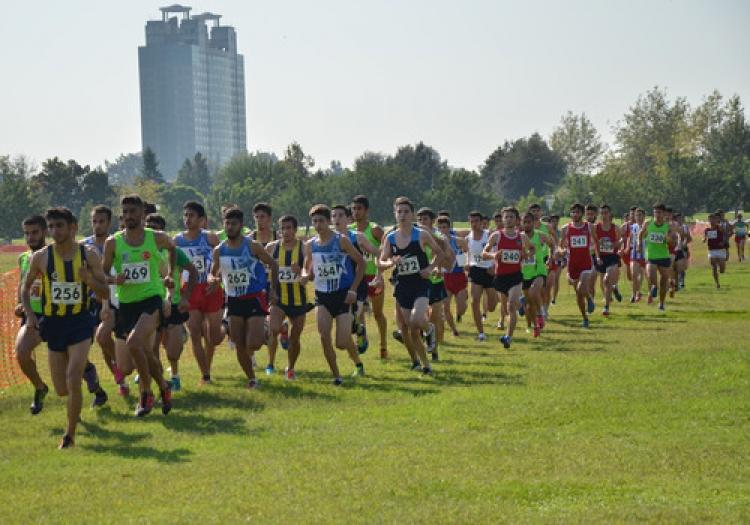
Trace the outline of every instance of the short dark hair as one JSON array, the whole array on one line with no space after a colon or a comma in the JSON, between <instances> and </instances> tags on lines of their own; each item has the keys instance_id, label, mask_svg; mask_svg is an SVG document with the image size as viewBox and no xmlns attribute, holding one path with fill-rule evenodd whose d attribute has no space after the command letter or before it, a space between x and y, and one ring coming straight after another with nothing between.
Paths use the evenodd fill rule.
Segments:
<instances>
[{"instance_id":1,"label":"short dark hair","mask_svg":"<svg viewBox=\"0 0 750 525\"><path fill-rule=\"evenodd\" d=\"M490 219L491 218L487 215L482 214L481 220L485 221L489 221Z\"/></svg>"},{"instance_id":2,"label":"short dark hair","mask_svg":"<svg viewBox=\"0 0 750 525\"><path fill-rule=\"evenodd\" d=\"M657 203L653 205L653 209L655 210L666 211L666 207L665 204L661 203Z\"/></svg>"},{"instance_id":3,"label":"short dark hair","mask_svg":"<svg viewBox=\"0 0 750 525\"><path fill-rule=\"evenodd\" d=\"M541 205L540 204L535 202L535 203L530 204L527 208L528 211L535 209L541 209Z\"/></svg>"},{"instance_id":4,"label":"short dark hair","mask_svg":"<svg viewBox=\"0 0 750 525\"><path fill-rule=\"evenodd\" d=\"M481 212L474 210L473 210L468 213L468 217L470 218L475 217L479 218L480 220L483 218L483 214Z\"/></svg>"},{"instance_id":5,"label":"short dark hair","mask_svg":"<svg viewBox=\"0 0 750 525\"><path fill-rule=\"evenodd\" d=\"M522 217L522 220L531 220L532 222L535 220L535 216L532 212L528 211L524 213Z\"/></svg>"},{"instance_id":6,"label":"short dark hair","mask_svg":"<svg viewBox=\"0 0 750 525\"><path fill-rule=\"evenodd\" d=\"M205 217L206 215L205 207L200 203L196 201L192 200L184 203L183 210L190 210L196 213L200 217Z\"/></svg>"},{"instance_id":7,"label":"short dark hair","mask_svg":"<svg viewBox=\"0 0 750 525\"><path fill-rule=\"evenodd\" d=\"M298 222L296 218L292 215L286 214L281 217L278 221L280 225L285 222L290 222L295 230L298 228Z\"/></svg>"},{"instance_id":8,"label":"short dark hair","mask_svg":"<svg viewBox=\"0 0 750 525\"><path fill-rule=\"evenodd\" d=\"M239 208L239 205L238 205L234 203L227 203L221 206L221 213L223 217L223 215L225 211L231 208Z\"/></svg>"},{"instance_id":9,"label":"short dark hair","mask_svg":"<svg viewBox=\"0 0 750 525\"><path fill-rule=\"evenodd\" d=\"M52 207L47 209L45 215L46 221L55 220L63 220L69 224L77 224L77 221L71 210L66 207L59 206L61 207Z\"/></svg>"},{"instance_id":10,"label":"short dark hair","mask_svg":"<svg viewBox=\"0 0 750 525\"><path fill-rule=\"evenodd\" d=\"M317 204L312 206L309 212L309 216L312 217L316 215L322 215L326 220L331 221L331 211L329 207L324 204Z\"/></svg>"},{"instance_id":11,"label":"short dark hair","mask_svg":"<svg viewBox=\"0 0 750 525\"><path fill-rule=\"evenodd\" d=\"M636 206L632 206L628 209L632 212L636 211L639 208Z\"/></svg>"},{"instance_id":12,"label":"short dark hair","mask_svg":"<svg viewBox=\"0 0 750 525\"><path fill-rule=\"evenodd\" d=\"M444 210L439 210L438 213L439 216L443 216L450 217L451 215L449 210L443 209Z\"/></svg>"},{"instance_id":13,"label":"short dark hair","mask_svg":"<svg viewBox=\"0 0 750 525\"><path fill-rule=\"evenodd\" d=\"M494 219L502 218L502 213L499 209L498 211L494 212L493 216L493 220Z\"/></svg>"},{"instance_id":14,"label":"short dark hair","mask_svg":"<svg viewBox=\"0 0 750 525\"><path fill-rule=\"evenodd\" d=\"M635 211L637 212L641 212L641 213L645 214L645 210L643 208L637 207Z\"/></svg>"},{"instance_id":15,"label":"short dark hair","mask_svg":"<svg viewBox=\"0 0 750 525\"><path fill-rule=\"evenodd\" d=\"M551 221L558 221L560 220L560 216L556 214L551 214L553 215L550 215L548 220Z\"/></svg>"},{"instance_id":16,"label":"short dark hair","mask_svg":"<svg viewBox=\"0 0 750 525\"><path fill-rule=\"evenodd\" d=\"M443 224L447 225L449 227L451 226L451 222L449 216L444 215L440 215L437 219L436 224L440 225Z\"/></svg>"},{"instance_id":17,"label":"short dark hair","mask_svg":"<svg viewBox=\"0 0 750 525\"><path fill-rule=\"evenodd\" d=\"M39 226L43 230L47 230L47 223L45 217L38 215L32 215L25 218L22 223L22 226Z\"/></svg>"},{"instance_id":18,"label":"short dark hair","mask_svg":"<svg viewBox=\"0 0 750 525\"><path fill-rule=\"evenodd\" d=\"M572 211L576 209L583 213L585 210L584 206L580 203L576 202L577 203L573 203L570 207L570 211Z\"/></svg>"},{"instance_id":19,"label":"short dark hair","mask_svg":"<svg viewBox=\"0 0 750 525\"><path fill-rule=\"evenodd\" d=\"M413 211L414 213L414 208L413 204L408 197L402 196L400 196L395 199L393 203L394 208L401 205L405 205L409 207L412 213Z\"/></svg>"},{"instance_id":20,"label":"short dark hair","mask_svg":"<svg viewBox=\"0 0 750 525\"><path fill-rule=\"evenodd\" d=\"M585 211L592 211L597 212L599 208L596 205L592 204L587 204L585 207Z\"/></svg>"},{"instance_id":21,"label":"short dark hair","mask_svg":"<svg viewBox=\"0 0 750 525\"><path fill-rule=\"evenodd\" d=\"M244 222L244 214L240 208L232 207L225 210L223 214L223 220L232 219L236 219L240 221L240 222Z\"/></svg>"},{"instance_id":22,"label":"short dark hair","mask_svg":"<svg viewBox=\"0 0 750 525\"><path fill-rule=\"evenodd\" d=\"M120 202L121 206L129 205L133 205L142 208L144 207L144 202L139 195L135 194L130 194L122 197Z\"/></svg>"},{"instance_id":23,"label":"short dark hair","mask_svg":"<svg viewBox=\"0 0 750 525\"><path fill-rule=\"evenodd\" d=\"M436 217L436 215L432 209L428 207L421 207L417 212L417 216L428 215L433 221Z\"/></svg>"},{"instance_id":24,"label":"short dark hair","mask_svg":"<svg viewBox=\"0 0 750 525\"><path fill-rule=\"evenodd\" d=\"M351 210L345 205L341 204L337 204L331 207L331 211L336 210L341 210L344 212L345 216L350 217L351 215Z\"/></svg>"},{"instance_id":25,"label":"short dark hair","mask_svg":"<svg viewBox=\"0 0 750 525\"><path fill-rule=\"evenodd\" d=\"M361 205L367 209L371 208L370 207L369 200L365 195L355 195L351 200L352 204L357 204Z\"/></svg>"},{"instance_id":26,"label":"short dark hair","mask_svg":"<svg viewBox=\"0 0 750 525\"><path fill-rule=\"evenodd\" d=\"M272 216L272 207L267 203L263 202L259 202L254 205L252 210L253 214L260 212L263 212L270 216Z\"/></svg>"},{"instance_id":27,"label":"short dark hair","mask_svg":"<svg viewBox=\"0 0 750 525\"><path fill-rule=\"evenodd\" d=\"M606 209L610 211L611 213L611 207L607 204L605 203L600 206L599 207L600 210Z\"/></svg>"},{"instance_id":28,"label":"short dark hair","mask_svg":"<svg viewBox=\"0 0 750 525\"><path fill-rule=\"evenodd\" d=\"M107 220L111 222L112 216L112 212L111 208L105 205L97 205L91 210L91 214L93 215L98 214L103 214L107 216Z\"/></svg>"},{"instance_id":29,"label":"short dark hair","mask_svg":"<svg viewBox=\"0 0 750 525\"><path fill-rule=\"evenodd\" d=\"M515 215L516 219L519 219L520 217L519 211L514 207L505 207L501 209L501 214L507 213L511 213Z\"/></svg>"},{"instance_id":30,"label":"short dark hair","mask_svg":"<svg viewBox=\"0 0 750 525\"><path fill-rule=\"evenodd\" d=\"M144 214L148 215L149 214L155 213L157 212L157 208L156 204L144 201L143 210L144 210Z\"/></svg>"},{"instance_id":31,"label":"short dark hair","mask_svg":"<svg viewBox=\"0 0 750 525\"><path fill-rule=\"evenodd\" d=\"M671 206L666 206L664 211L668 213L673 213L673 210Z\"/></svg>"},{"instance_id":32,"label":"short dark hair","mask_svg":"<svg viewBox=\"0 0 750 525\"><path fill-rule=\"evenodd\" d=\"M161 215L156 213L152 213L146 216L146 223L155 223L159 225L158 229L162 230L166 229L166 223L165 218Z\"/></svg>"}]
</instances>

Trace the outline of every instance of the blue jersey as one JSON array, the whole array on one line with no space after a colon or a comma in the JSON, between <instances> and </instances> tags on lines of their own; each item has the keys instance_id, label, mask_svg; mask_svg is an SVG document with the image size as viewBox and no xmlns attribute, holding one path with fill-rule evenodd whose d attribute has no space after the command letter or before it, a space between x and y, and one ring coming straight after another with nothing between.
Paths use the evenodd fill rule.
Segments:
<instances>
[{"instance_id":1,"label":"blue jersey","mask_svg":"<svg viewBox=\"0 0 750 525\"><path fill-rule=\"evenodd\" d=\"M461 249L458 245L457 241L457 237L454 232L449 235L449 244L451 248L455 255L455 262L454 266L449 273L460 273L464 271L464 267L466 263L466 255Z\"/></svg>"},{"instance_id":2,"label":"blue jersey","mask_svg":"<svg viewBox=\"0 0 750 525\"><path fill-rule=\"evenodd\" d=\"M219 255L222 278L226 294L230 297L239 297L260 292L265 289L267 282L267 275L263 263L252 254L250 241L243 236L241 246L233 249L224 240L219 246Z\"/></svg>"},{"instance_id":3,"label":"blue jersey","mask_svg":"<svg viewBox=\"0 0 750 525\"><path fill-rule=\"evenodd\" d=\"M179 233L175 238L176 245L181 248L188 257L198 273L197 283L206 283L211 269L213 248L208 241L208 230L201 230L200 234L196 239L190 240L184 237L184 233Z\"/></svg>"},{"instance_id":4,"label":"blue jersey","mask_svg":"<svg viewBox=\"0 0 750 525\"><path fill-rule=\"evenodd\" d=\"M638 247L638 241L641 228L643 228L636 223L631 224L630 237L631 245L630 252L630 256L631 260L644 260L645 254L645 240ZM636 255L636 247L640 248L639 249Z\"/></svg>"},{"instance_id":5,"label":"blue jersey","mask_svg":"<svg viewBox=\"0 0 750 525\"><path fill-rule=\"evenodd\" d=\"M340 242L342 235L334 232L331 240L326 245L321 245L318 235L311 240L312 261L315 291L329 293L349 288L353 282L354 278L353 264L349 257L341 248Z\"/></svg>"}]
</instances>

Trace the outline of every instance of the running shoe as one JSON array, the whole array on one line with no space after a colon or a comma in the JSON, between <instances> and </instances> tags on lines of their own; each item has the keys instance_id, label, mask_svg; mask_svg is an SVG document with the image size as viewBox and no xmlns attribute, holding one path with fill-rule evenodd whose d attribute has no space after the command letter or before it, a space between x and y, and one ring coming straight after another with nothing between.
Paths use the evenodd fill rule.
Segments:
<instances>
[{"instance_id":1,"label":"running shoe","mask_svg":"<svg viewBox=\"0 0 750 525\"><path fill-rule=\"evenodd\" d=\"M107 403L108 397L105 391L99 387L95 394L91 407L94 408L102 406Z\"/></svg>"},{"instance_id":2,"label":"running shoe","mask_svg":"<svg viewBox=\"0 0 750 525\"><path fill-rule=\"evenodd\" d=\"M456 330L452 332L454 337L459 337L460 335L460 333Z\"/></svg>"},{"instance_id":3,"label":"running shoe","mask_svg":"<svg viewBox=\"0 0 750 525\"><path fill-rule=\"evenodd\" d=\"M269 376L274 374L275 370L274 366L272 364L268 364L265 370L266 375L270 375Z\"/></svg>"},{"instance_id":4,"label":"running shoe","mask_svg":"<svg viewBox=\"0 0 750 525\"><path fill-rule=\"evenodd\" d=\"M484 313L482 315L482 319L484 322L487 318L487 315L488 314Z\"/></svg>"},{"instance_id":5,"label":"running shoe","mask_svg":"<svg viewBox=\"0 0 750 525\"><path fill-rule=\"evenodd\" d=\"M72 438L67 434L66 434L64 435L63 435L62 439L58 447L58 449L64 449L71 448L74 446L74 442Z\"/></svg>"},{"instance_id":6,"label":"running shoe","mask_svg":"<svg viewBox=\"0 0 750 525\"><path fill-rule=\"evenodd\" d=\"M199 382L199 385L203 386L206 385L210 385L212 382L211 376L207 374L207 375L202 376L202 377Z\"/></svg>"},{"instance_id":7,"label":"running shoe","mask_svg":"<svg viewBox=\"0 0 750 525\"><path fill-rule=\"evenodd\" d=\"M652 298L656 298L658 294L658 289L656 286L652 286L650 290L650 295Z\"/></svg>"},{"instance_id":8,"label":"running shoe","mask_svg":"<svg viewBox=\"0 0 750 525\"><path fill-rule=\"evenodd\" d=\"M141 394L140 401L135 412L136 417L143 417L149 414L152 410L154 402L154 395L150 392L144 392Z\"/></svg>"},{"instance_id":9,"label":"running shoe","mask_svg":"<svg viewBox=\"0 0 750 525\"><path fill-rule=\"evenodd\" d=\"M534 326L533 331L533 336L534 338L538 338L541 334L541 330L538 324Z\"/></svg>"},{"instance_id":10,"label":"running shoe","mask_svg":"<svg viewBox=\"0 0 750 525\"><path fill-rule=\"evenodd\" d=\"M518 310L518 314L521 316L524 316L525 314L525 297L521 297L520 300L520 305Z\"/></svg>"},{"instance_id":11,"label":"running shoe","mask_svg":"<svg viewBox=\"0 0 750 525\"><path fill-rule=\"evenodd\" d=\"M170 387L173 392L179 392L181 389L181 381L179 376L177 375L173 375L170 380Z\"/></svg>"},{"instance_id":12,"label":"running shoe","mask_svg":"<svg viewBox=\"0 0 750 525\"><path fill-rule=\"evenodd\" d=\"M505 349L509 349L511 346L511 337L507 335L504 335L500 337L500 341L503 345Z\"/></svg>"},{"instance_id":13,"label":"running shoe","mask_svg":"<svg viewBox=\"0 0 750 525\"><path fill-rule=\"evenodd\" d=\"M257 379L253 378L251 379L249 379L247 385L247 389L253 390L254 389L258 388L258 383Z\"/></svg>"},{"instance_id":14,"label":"running shoe","mask_svg":"<svg viewBox=\"0 0 750 525\"><path fill-rule=\"evenodd\" d=\"M594 312L596 307L595 303L591 297L587 297L587 312L590 314Z\"/></svg>"},{"instance_id":15,"label":"running shoe","mask_svg":"<svg viewBox=\"0 0 750 525\"><path fill-rule=\"evenodd\" d=\"M439 361L439 359L438 350L436 349L432 352L431 357L432 361L435 362Z\"/></svg>"},{"instance_id":16,"label":"running shoe","mask_svg":"<svg viewBox=\"0 0 750 525\"><path fill-rule=\"evenodd\" d=\"M412 371L421 371L422 368L420 363L418 361L414 361L411 366L410 369Z\"/></svg>"},{"instance_id":17,"label":"running shoe","mask_svg":"<svg viewBox=\"0 0 750 525\"><path fill-rule=\"evenodd\" d=\"M118 384L118 395L123 396L121 397L126 397L130 394L130 390L129 387L126 382L125 382Z\"/></svg>"},{"instance_id":18,"label":"running shoe","mask_svg":"<svg viewBox=\"0 0 750 525\"><path fill-rule=\"evenodd\" d=\"M589 321L588 319L584 319L582 323L582 327L586 329L590 328L589 327Z\"/></svg>"},{"instance_id":19,"label":"running shoe","mask_svg":"<svg viewBox=\"0 0 750 525\"><path fill-rule=\"evenodd\" d=\"M364 324L361 324L358 329L357 338L357 345L359 354L364 354L369 347L369 341L366 332L366 328Z\"/></svg>"},{"instance_id":20,"label":"running shoe","mask_svg":"<svg viewBox=\"0 0 750 525\"><path fill-rule=\"evenodd\" d=\"M162 411L163 415L167 415L171 411L172 407L172 397L171 388L168 382L166 389L160 392L160 395L162 403Z\"/></svg>"},{"instance_id":21,"label":"running shoe","mask_svg":"<svg viewBox=\"0 0 750 525\"><path fill-rule=\"evenodd\" d=\"M403 336L400 330L395 330L392 335L394 336L392 337L403 344L404 343L403 338Z\"/></svg>"},{"instance_id":22,"label":"running shoe","mask_svg":"<svg viewBox=\"0 0 750 525\"><path fill-rule=\"evenodd\" d=\"M486 341L486 335L483 333L481 333L477 335L476 339L478 342L482 342Z\"/></svg>"},{"instance_id":23,"label":"running shoe","mask_svg":"<svg viewBox=\"0 0 750 525\"><path fill-rule=\"evenodd\" d=\"M360 363L356 365L354 370L352 374L352 377L363 377L365 376L365 372L364 365Z\"/></svg>"},{"instance_id":24,"label":"running shoe","mask_svg":"<svg viewBox=\"0 0 750 525\"><path fill-rule=\"evenodd\" d=\"M285 376L288 381L292 381L296 380L296 374L294 370L287 367L285 370Z\"/></svg>"},{"instance_id":25,"label":"running shoe","mask_svg":"<svg viewBox=\"0 0 750 525\"><path fill-rule=\"evenodd\" d=\"M663 312L664 310L665 312L665 307L664 303L660 303L658 309Z\"/></svg>"},{"instance_id":26,"label":"running shoe","mask_svg":"<svg viewBox=\"0 0 750 525\"><path fill-rule=\"evenodd\" d=\"M537 325L541 331L545 326L545 317L542 315L540 315L536 317L536 321Z\"/></svg>"},{"instance_id":27,"label":"running shoe","mask_svg":"<svg viewBox=\"0 0 750 525\"><path fill-rule=\"evenodd\" d=\"M437 344L436 335L436 331L434 323L428 323L428 328L427 332L425 336L426 343L427 349L426 347L427 352L432 353L435 349Z\"/></svg>"},{"instance_id":28,"label":"running shoe","mask_svg":"<svg viewBox=\"0 0 750 525\"><path fill-rule=\"evenodd\" d=\"M341 377L337 377L333 379L333 386L342 386L343 384L343 380Z\"/></svg>"},{"instance_id":29,"label":"running shoe","mask_svg":"<svg viewBox=\"0 0 750 525\"><path fill-rule=\"evenodd\" d=\"M609 308L608 306L605 306L602 312L602 314L604 317L608 317L610 315Z\"/></svg>"},{"instance_id":30,"label":"running shoe","mask_svg":"<svg viewBox=\"0 0 750 525\"><path fill-rule=\"evenodd\" d=\"M636 302L640 302L642 298L642 295L639 291L636 296Z\"/></svg>"},{"instance_id":31,"label":"running shoe","mask_svg":"<svg viewBox=\"0 0 750 525\"><path fill-rule=\"evenodd\" d=\"M125 377L121 370L119 368L115 362L113 365L113 373L115 381L118 385L122 384L125 379Z\"/></svg>"},{"instance_id":32,"label":"running shoe","mask_svg":"<svg viewBox=\"0 0 750 525\"><path fill-rule=\"evenodd\" d=\"M636 302L636 295L631 295L630 304L631 302L631 304Z\"/></svg>"},{"instance_id":33,"label":"running shoe","mask_svg":"<svg viewBox=\"0 0 750 525\"><path fill-rule=\"evenodd\" d=\"M279 342L283 350L288 350L289 346L289 339L288 322L284 321L281 327L279 335Z\"/></svg>"},{"instance_id":34,"label":"running shoe","mask_svg":"<svg viewBox=\"0 0 750 525\"><path fill-rule=\"evenodd\" d=\"M496 325L497 329L502 330L504 330L504 324L503 320L499 320Z\"/></svg>"},{"instance_id":35,"label":"running shoe","mask_svg":"<svg viewBox=\"0 0 750 525\"><path fill-rule=\"evenodd\" d=\"M95 365L89 361L85 367L83 374L83 379L86 381L88 389L90 393L95 393L99 387L99 383L98 376Z\"/></svg>"},{"instance_id":36,"label":"running shoe","mask_svg":"<svg viewBox=\"0 0 750 525\"><path fill-rule=\"evenodd\" d=\"M422 370L422 374L425 376L431 376L433 375L433 371L431 367L424 367Z\"/></svg>"},{"instance_id":37,"label":"running shoe","mask_svg":"<svg viewBox=\"0 0 750 525\"><path fill-rule=\"evenodd\" d=\"M31 414L34 415L38 414L42 411L44 398L45 398L49 391L48 385L47 387L46 383L42 389L35 389L33 401L30 407Z\"/></svg>"},{"instance_id":38,"label":"running shoe","mask_svg":"<svg viewBox=\"0 0 750 525\"><path fill-rule=\"evenodd\" d=\"M617 286L613 287L613 294L615 298L618 302L622 302L623 297Z\"/></svg>"}]
</instances>

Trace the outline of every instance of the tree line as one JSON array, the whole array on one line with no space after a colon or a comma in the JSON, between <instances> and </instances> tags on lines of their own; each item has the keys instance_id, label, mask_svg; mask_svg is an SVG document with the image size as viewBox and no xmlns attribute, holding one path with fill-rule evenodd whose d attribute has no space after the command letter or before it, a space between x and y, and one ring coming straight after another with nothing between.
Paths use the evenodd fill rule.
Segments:
<instances>
[{"instance_id":1,"label":"tree line","mask_svg":"<svg viewBox=\"0 0 750 525\"><path fill-rule=\"evenodd\" d=\"M746 208L750 197L750 128L739 96L726 98L716 91L705 97L699 105L692 108L684 97L670 98L665 90L655 87L639 97L612 129L614 143L607 146L586 114L565 113L547 138L538 133L501 143L477 169L451 167L437 150L421 142L400 147L395 153L364 152L349 169L335 161L323 169L296 143L290 144L280 157L267 151L239 155L217 170L199 153L185 161L174 181L165 181L154 152L147 148L142 154L124 154L102 167L81 166L75 160L47 159L36 169L25 157L0 156L0 206L6 218L0 225L0 238L19 237L22 217L51 205L64 205L83 218L94 205L101 203L115 205L121 195L134 192L159 205L170 229L181 227L182 203L193 198L206 202L212 224L217 225L219 209L226 203L235 203L248 210L258 201L270 202L278 214L292 213L304 220L311 203L347 203L353 195L362 193L370 196L372 219L381 222L392 221L391 201L398 195L408 195L421 206L451 210L454 217L464 218L472 208L489 213L504 205L549 200L553 212L564 213L572 202L607 202L617 214L634 205L648 206L656 201L665 201L687 214L718 208ZM87 233L88 221L81 221L81 231Z\"/></svg>"}]
</instances>

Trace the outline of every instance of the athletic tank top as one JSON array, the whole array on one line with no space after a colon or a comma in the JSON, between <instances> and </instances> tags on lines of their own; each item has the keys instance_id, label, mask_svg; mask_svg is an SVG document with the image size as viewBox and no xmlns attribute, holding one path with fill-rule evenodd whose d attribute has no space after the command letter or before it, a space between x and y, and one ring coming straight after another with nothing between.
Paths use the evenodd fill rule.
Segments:
<instances>
[{"instance_id":1,"label":"athletic tank top","mask_svg":"<svg viewBox=\"0 0 750 525\"><path fill-rule=\"evenodd\" d=\"M42 286L42 279L38 276L33 282L30 292L30 301L33 313L42 314L42 308L41 296ZM20 281L23 285L25 281L30 268L31 256L33 252L30 250L21 254L18 259L20 274Z\"/></svg>"},{"instance_id":2,"label":"athletic tank top","mask_svg":"<svg viewBox=\"0 0 750 525\"><path fill-rule=\"evenodd\" d=\"M273 241L277 241L277 232L276 230L272 230L272 236L271 240L263 242L258 239L258 232L257 230L252 233L252 239L259 243L265 248L267 244L268 244Z\"/></svg>"},{"instance_id":3,"label":"athletic tank top","mask_svg":"<svg viewBox=\"0 0 750 525\"><path fill-rule=\"evenodd\" d=\"M386 240L391 246L392 255L401 257L395 268L397 275L396 286L405 285L422 282L423 278L420 274L421 270L430 265L427 256L420 243L420 228L412 227L409 244L404 248L399 248L397 244L397 236L398 230L394 230L388 233Z\"/></svg>"},{"instance_id":4,"label":"athletic tank top","mask_svg":"<svg viewBox=\"0 0 750 525\"><path fill-rule=\"evenodd\" d=\"M615 253L615 248L617 240L617 229L615 225L611 223L609 230L605 231L601 223L596 223L596 234L599 245L599 250L601 255L611 255Z\"/></svg>"},{"instance_id":5,"label":"athletic tank top","mask_svg":"<svg viewBox=\"0 0 750 525\"><path fill-rule=\"evenodd\" d=\"M735 222L734 227L735 236L739 238L744 238L747 234L747 223L743 221L739 221Z\"/></svg>"},{"instance_id":6,"label":"athletic tank top","mask_svg":"<svg viewBox=\"0 0 750 525\"><path fill-rule=\"evenodd\" d=\"M435 276L434 274L429 277L430 282L434 284L439 284L443 282L442 272ZM424 247L426 257L428 261L432 260L432 256L433 256L431 247L429 245ZM436 230L434 233L436 237L442 239L443 237L441 233Z\"/></svg>"},{"instance_id":7,"label":"athletic tank top","mask_svg":"<svg viewBox=\"0 0 750 525\"><path fill-rule=\"evenodd\" d=\"M268 280L264 264L252 254L250 241L246 237L242 237L242 242L239 247L233 248L228 245L228 241L223 241L219 246L219 256L222 279L226 294L230 297L239 297L260 292L265 289Z\"/></svg>"},{"instance_id":8,"label":"athletic tank top","mask_svg":"<svg viewBox=\"0 0 750 525\"><path fill-rule=\"evenodd\" d=\"M118 275L125 273L125 283L117 286L117 297L120 303L128 304L142 301L155 296L164 297L164 286L160 274L160 264L162 259L156 244L154 230L145 227L143 243L139 246L131 246L125 241L124 232L120 231L114 234L115 244L115 252L113 260L113 265Z\"/></svg>"},{"instance_id":9,"label":"athletic tank top","mask_svg":"<svg viewBox=\"0 0 750 525\"><path fill-rule=\"evenodd\" d=\"M536 253L537 276L538 275L546 276L548 273L547 264L550 254L549 246L541 241L541 236L550 236L549 228L546 228L546 231L541 229L534 230L537 234L539 242L539 247Z\"/></svg>"},{"instance_id":10,"label":"athletic tank top","mask_svg":"<svg viewBox=\"0 0 750 525\"><path fill-rule=\"evenodd\" d=\"M178 247L175 250L176 259L174 272L172 276L174 284L172 299L172 304L178 304L181 300L181 290L183 283L183 270L191 261L182 249ZM163 265L164 264L168 264L168 250L164 249L160 250ZM185 280L189 279L189 274L184 271ZM166 288L165 286L163 299L166 299Z\"/></svg>"},{"instance_id":11,"label":"athletic tank top","mask_svg":"<svg viewBox=\"0 0 750 525\"><path fill-rule=\"evenodd\" d=\"M324 245L320 244L319 236L315 236L311 242L312 262L314 277L314 286L316 291L326 293L336 292L350 287L354 279L351 263L347 264L349 257L341 248L340 244L341 234L334 232L330 241Z\"/></svg>"},{"instance_id":12,"label":"athletic tank top","mask_svg":"<svg viewBox=\"0 0 750 525\"><path fill-rule=\"evenodd\" d=\"M658 227L654 222L650 222L647 226L645 238L646 248L646 258L650 260L666 259L669 258L669 251L667 245L667 237L669 230L669 224L665 223Z\"/></svg>"},{"instance_id":13,"label":"athletic tank top","mask_svg":"<svg viewBox=\"0 0 750 525\"><path fill-rule=\"evenodd\" d=\"M480 240L474 240L474 231L471 231L467 237L468 241L469 261L469 265L487 269L492 267L493 263L492 260L486 260L482 259L482 253L489 239L489 230L483 230Z\"/></svg>"},{"instance_id":14,"label":"athletic tank top","mask_svg":"<svg viewBox=\"0 0 750 525\"><path fill-rule=\"evenodd\" d=\"M90 299L89 291L87 285L79 276L79 270L86 259L85 254L85 248L83 244L77 243L73 259L65 262L51 244L45 248L47 253L47 267L45 272L42 276L42 291L41 296L42 312L45 317L63 317L75 315L88 311Z\"/></svg>"},{"instance_id":15,"label":"athletic tank top","mask_svg":"<svg viewBox=\"0 0 750 525\"><path fill-rule=\"evenodd\" d=\"M279 242L274 249L273 257L276 261L279 267L278 273L279 277L278 296L279 300L279 304L286 306L302 306L307 303L305 287L300 284L300 275L292 270L292 265L297 264L300 268L304 267L304 257L302 241L296 240L294 248L290 250L284 247L283 242Z\"/></svg>"},{"instance_id":16,"label":"athletic tank top","mask_svg":"<svg viewBox=\"0 0 750 525\"><path fill-rule=\"evenodd\" d=\"M714 228L709 228L705 230L705 233L709 250L720 250L725 248L724 231L719 227Z\"/></svg>"},{"instance_id":17,"label":"athletic tank top","mask_svg":"<svg viewBox=\"0 0 750 525\"><path fill-rule=\"evenodd\" d=\"M95 243L95 236L90 236L83 240L84 244L93 247L98 252L99 256L103 258L104 248ZM117 307L119 303L117 296L117 289L116 285L109 285L110 293L110 297L109 301L113 306ZM110 270L110 276L116 277L117 273L113 266ZM93 292L91 292L92 298L96 299L95 298Z\"/></svg>"},{"instance_id":18,"label":"athletic tank top","mask_svg":"<svg viewBox=\"0 0 750 525\"><path fill-rule=\"evenodd\" d=\"M374 248L380 248L381 242L376 239L373 233L373 228L377 226L377 224L373 222L369 222L366 228L361 232ZM377 272L377 268L375 260L375 256L369 253L364 254L366 263L365 274L367 276L375 276ZM357 227L355 223L348 228L352 231L357 232Z\"/></svg>"},{"instance_id":19,"label":"athletic tank top","mask_svg":"<svg viewBox=\"0 0 750 525\"><path fill-rule=\"evenodd\" d=\"M206 283L211 269L213 248L208 241L208 230L202 230L197 238L191 240L186 238L183 231L175 237L175 244L184 251L198 273L197 283ZM182 279L186 280L188 276L184 275Z\"/></svg>"},{"instance_id":20,"label":"athletic tank top","mask_svg":"<svg viewBox=\"0 0 750 525\"><path fill-rule=\"evenodd\" d=\"M639 260L643 260L644 256L644 251L645 241L640 243L640 246L638 246L639 242L639 238L640 232L642 226L636 222L631 225L630 230L630 236L631 242L630 255L631 259ZM638 249L636 252L636 247Z\"/></svg>"},{"instance_id":21,"label":"athletic tank top","mask_svg":"<svg viewBox=\"0 0 750 525\"><path fill-rule=\"evenodd\" d=\"M526 259L523 259L521 267L523 278L527 280L532 279L540 275L538 271L538 264L540 259L542 259L542 246L539 230L534 230L532 235L529 238L530 243L534 246L534 253L529 255Z\"/></svg>"},{"instance_id":22,"label":"athletic tank top","mask_svg":"<svg viewBox=\"0 0 750 525\"><path fill-rule=\"evenodd\" d=\"M515 235L509 235L503 230L498 230L499 236L496 250L500 255L495 260L495 275L508 275L522 272L522 254L523 242L520 233L516 230Z\"/></svg>"},{"instance_id":23,"label":"athletic tank top","mask_svg":"<svg viewBox=\"0 0 750 525\"><path fill-rule=\"evenodd\" d=\"M568 223L566 232L568 245L569 261L570 266L579 267L590 267L591 263L590 223L586 222L577 227L572 223Z\"/></svg>"}]
</instances>

